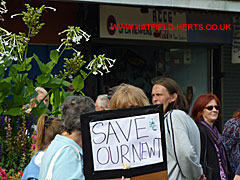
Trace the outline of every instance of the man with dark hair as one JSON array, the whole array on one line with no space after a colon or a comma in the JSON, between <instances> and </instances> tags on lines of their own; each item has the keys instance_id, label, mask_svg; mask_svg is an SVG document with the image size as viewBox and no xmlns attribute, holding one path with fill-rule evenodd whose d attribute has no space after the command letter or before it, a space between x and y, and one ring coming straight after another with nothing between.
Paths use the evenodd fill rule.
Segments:
<instances>
[{"instance_id":1,"label":"man with dark hair","mask_svg":"<svg viewBox=\"0 0 240 180\"><path fill-rule=\"evenodd\" d=\"M165 133L167 150L167 155L168 177L169 180L179 180L186 179L190 180L205 179L202 168L200 162L200 134L197 126L188 114L188 105L185 97L179 85L173 79L167 78L160 78L158 77L152 81L153 86L152 91L152 104L163 104L164 118Z\"/></svg>"},{"instance_id":2,"label":"man with dark hair","mask_svg":"<svg viewBox=\"0 0 240 180\"><path fill-rule=\"evenodd\" d=\"M64 102L62 108L62 122L64 131L61 135L57 135L49 146L43 157L40 171L39 180L52 179L64 180L69 179L85 179L83 172L82 142L81 125L80 117L82 113L90 112L95 110L94 101L90 97L84 96L68 96Z\"/></svg>"}]
</instances>

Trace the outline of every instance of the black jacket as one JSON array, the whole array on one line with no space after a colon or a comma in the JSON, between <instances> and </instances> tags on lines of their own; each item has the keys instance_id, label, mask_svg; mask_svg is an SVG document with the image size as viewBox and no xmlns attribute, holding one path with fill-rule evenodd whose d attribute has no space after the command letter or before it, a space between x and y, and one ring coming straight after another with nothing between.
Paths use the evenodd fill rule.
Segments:
<instances>
[{"instance_id":1,"label":"black jacket","mask_svg":"<svg viewBox=\"0 0 240 180\"><path fill-rule=\"evenodd\" d=\"M200 132L201 142L201 153L200 162L204 169L204 155L206 150L206 158L208 169L211 173L210 174L211 177L207 177L207 179L212 180L221 180L220 175L220 171L218 158L216 149L214 144L215 144L214 140L207 127L199 123L198 122L198 127ZM228 173L228 179L230 180L234 179L232 177L232 173L230 169L228 169L230 173L229 175ZM203 173L207 176L208 173L206 172ZM230 167L229 164L228 167ZM204 170L206 171L205 168Z\"/></svg>"}]
</instances>

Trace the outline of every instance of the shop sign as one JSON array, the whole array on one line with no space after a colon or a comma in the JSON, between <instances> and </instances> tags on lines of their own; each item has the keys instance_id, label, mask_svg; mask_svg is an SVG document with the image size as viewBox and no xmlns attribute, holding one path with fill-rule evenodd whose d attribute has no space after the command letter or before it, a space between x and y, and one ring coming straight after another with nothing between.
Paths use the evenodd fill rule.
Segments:
<instances>
[{"instance_id":1,"label":"shop sign","mask_svg":"<svg viewBox=\"0 0 240 180\"><path fill-rule=\"evenodd\" d=\"M238 16L234 17L233 18L233 31L232 48L232 63L240 63L240 17Z\"/></svg>"},{"instance_id":2,"label":"shop sign","mask_svg":"<svg viewBox=\"0 0 240 180\"><path fill-rule=\"evenodd\" d=\"M232 18L223 14L211 14L207 14L203 12L202 13L196 12L190 12L186 14L187 18L187 24L192 25L193 25L193 29L188 29L187 34L188 42L213 43L211 44L231 44L232 42Z\"/></svg>"},{"instance_id":3,"label":"shop sign","mask_svg":"<svg viewBox=\"0 0 240 180\"><path fill-rule=\"evenodd\" d=\"M186 24L186 16L184 12L180 12L172 10L164 9L155 9L147 8L144 12L141 8L133 7L128 7L105 5L100 5L100 37L103 38L131 39L141 40L176 41L187 42L187 30L182 30Z\"/></svg>"}]
</instances>

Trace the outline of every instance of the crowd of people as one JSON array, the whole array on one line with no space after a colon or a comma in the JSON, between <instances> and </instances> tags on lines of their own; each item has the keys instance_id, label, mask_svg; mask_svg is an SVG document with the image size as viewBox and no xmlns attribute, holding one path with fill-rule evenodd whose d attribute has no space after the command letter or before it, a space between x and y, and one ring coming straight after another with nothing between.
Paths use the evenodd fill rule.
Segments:
<instances>
[{"instance_id":1,"label":"crowd of people","mask_svg":"<svg viewBox=\"0 0 240 180\"><path fill-rule=\"evenodd\" d=\"M215 124L218 121L221 114L221 103L217 96L213 94L203 94L198 97L194 103L191 112L189 112L190 107L182 90L175 80L169 78L157 77L152 80L152 104L163 104L165 134L166 142L168 180L175 180L240 180L240 109L234 114L232 119L228 120L225 125L221 136ZM80 118L81 114L94 111L102 111L151 105L149 99L141 88L128 84L121 84L110 89L108 94L103 94L98 96L95 103L90 97L80 95L67 97L62 106L62 114L61 119L53 118L43 115L38 119L37 126L37 144L35 154L24 172L22 179L25 180L65 179L76 179L80 180L85 179L83 171L82 134L81 123Z\"/></svg>"}]
</instances>

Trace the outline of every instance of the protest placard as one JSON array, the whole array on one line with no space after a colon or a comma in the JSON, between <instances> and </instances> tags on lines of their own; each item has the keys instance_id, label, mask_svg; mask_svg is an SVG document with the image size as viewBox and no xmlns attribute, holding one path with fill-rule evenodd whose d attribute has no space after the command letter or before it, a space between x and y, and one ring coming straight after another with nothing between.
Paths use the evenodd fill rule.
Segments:
<instances>
[{"instance_id":1,"label":"protest placard","mask_svg":"<svg viewBox=\"0 0 240 180\"><path fill-rule=\"evenodd\" d=\"M84 165L84 171L86 179L104 179L121 178L122 176L129 177L133 177L157 172L166 171L167 167L166 160L166 150L164 130L162 105L153 105L151 106L139 107L124 109L105 111L101 111L84 114L81 117L83 143ZM123 165L128 166L128 169L123 169Z\"/></svg>"}]
</instances>

